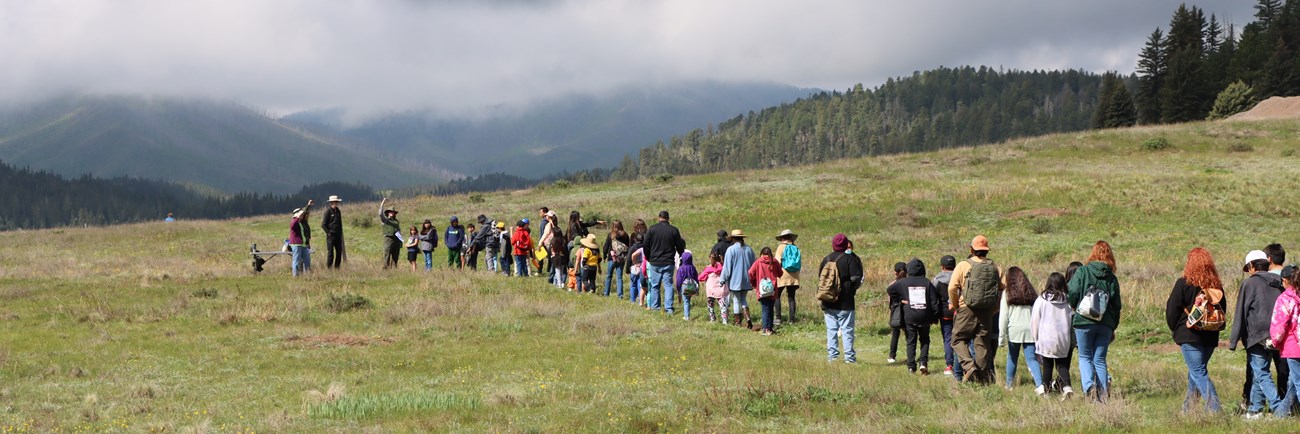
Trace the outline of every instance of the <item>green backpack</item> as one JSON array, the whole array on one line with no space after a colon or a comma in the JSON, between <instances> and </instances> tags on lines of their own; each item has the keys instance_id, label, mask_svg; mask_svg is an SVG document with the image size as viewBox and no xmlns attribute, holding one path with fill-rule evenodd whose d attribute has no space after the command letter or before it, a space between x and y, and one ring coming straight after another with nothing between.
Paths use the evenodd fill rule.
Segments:
<instances>
[{"instance_id":1,"label":"green backpack","mask_svg":"<svg viewBox=\"0 0 1300 434\"><path fill-rule=\"evenodd\" d=\"M985 310L998 308L1000 303L1000 276L997 268L993 261L986 259L980 262L972 260L968 260L971 268L966 275L962 289L964 301L969 308L975 310Z\"/></svg>"}]
</instances>

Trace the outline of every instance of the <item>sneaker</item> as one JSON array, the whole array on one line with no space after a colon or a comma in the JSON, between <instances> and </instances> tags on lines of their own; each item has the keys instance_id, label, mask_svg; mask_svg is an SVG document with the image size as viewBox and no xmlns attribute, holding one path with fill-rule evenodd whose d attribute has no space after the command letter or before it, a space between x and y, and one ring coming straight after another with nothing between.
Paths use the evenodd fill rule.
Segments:
<instances>
[{"instance_id":1,"label":"sneaker","mask_svg":"<svg viewBox=\"0 0 1300 434\"><path fill-rule=\"evenodd\" d=\"M953 376L954 374L952 366L946 366L946 367L943 373L944 376Z\"/></svg>"},{"instance_id":2,"label":"sneaker","mask_svg":"<svg viewBox=\"0 0 1300 434\"><path fill-rule=\"evenodd\" d=\"M850 359L846 359L845 362L847 364L856 364L856 360L855 359L851 360Z\"/></svg>"},{"instance_id":3,"label":"sneaker","mask_svg":"<svg viewBox=\"0 0 1300 434\"><path fill-rule=\"evenodd\" d=\"M922 365L918 367L918 371L922 374L920 375L929 375L929 371L927 367L928 366Z\"/></svg>"},{"instance_id":4,"label":"sneaker","mask_svg":"<svg viewBox=\"0 0 1300 434\"><path fill-rule=\"evenodd\" d=\"M1043 396L1046 392L1045 387L1043 386L1037 386L1035 390L1036 395L1039 396Z\"/></svg>"},{"instance_id":5,"label":"sneaker","mask_svg":"<svg viewBox=\"0 0 1300 434\"><path fill-rule=\"evenodd\" d=\"M1243 419L1248 420L1258 420L1263 418L1263 412L1248 412L1243 415Z\"/></svg>"},{"instance_id":6,"label":"sneaker","mask_svg":"<svg viewBox=\"0 0 1300 434\"><path fill-rule=\"evenodd\" d=\"M1074 393L1070 386L1066 386L1062 389L1061 396L1061 401L1065 401L1070 399Z\"/></svg>"},{"instance_id":7,"label":"sneaker","mask_svg":"<svg viewBox=\"0 0 1300 434\"><path fill-rule=\"evenodd\" d=\"M684 322L685 321L689 321L691 320L690 317L686 316L688 317L683 317Z\"/></svg>"},{"instance_id":8,"label":"sneaker","mask_svg":"<svg viewBox=\"0 0 1300 434\"><path fill-rule=\"evenodd\" d=\"M897 363L896 359L892 357L888 358L887 359L887 364L893 364Z\"/></svg>"}]
</instances>

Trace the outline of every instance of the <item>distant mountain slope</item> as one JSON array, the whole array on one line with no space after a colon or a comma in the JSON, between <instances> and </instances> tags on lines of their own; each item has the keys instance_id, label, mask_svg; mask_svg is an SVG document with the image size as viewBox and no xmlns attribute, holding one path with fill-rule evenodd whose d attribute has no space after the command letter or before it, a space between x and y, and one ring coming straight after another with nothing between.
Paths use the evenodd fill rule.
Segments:
<instances>
[{"instance_id":1,"label":"distant mountain slope","mask_svg":"<svg viewBox=\"0 0 1300 434\"><path fill-rule=\"evenodd\" d=\"M329 181L363 182L380 188L431 182L447 178L428 170L401 167L382 161L363 149L355 149L347 140L314 133L302 127L281 122L236 104L203 100L129 97L66 97L0 113L0 158L17 166L27 166L68 176L90 173L100 177L131 176L207 185L227 192L246 191L285 193L295 191L304 185Z\"/></svg>"},{"instance_id":2,"label":"distant mountain slope","mask_svg":"<svg viewBox=\"0 0 1300 434\"><path fill-rule=\"evenodd\" d=\"M334 109L304 112L286 116L285 120L333 127L343 134L374 145L378 154L436 163L460 173L471 174L502 172L525 177L538 177L559 172L614 166L627 154L684 130L734 117L739 114L795 100L817 91L778 84L695 82L682 84L650 86L623 90L600 96L575 95L538 102L525 109L496 112L477 120L451 119L420 111L399 113L344 127L341 118L343 110Z\"/></svg>"}]
</instances>

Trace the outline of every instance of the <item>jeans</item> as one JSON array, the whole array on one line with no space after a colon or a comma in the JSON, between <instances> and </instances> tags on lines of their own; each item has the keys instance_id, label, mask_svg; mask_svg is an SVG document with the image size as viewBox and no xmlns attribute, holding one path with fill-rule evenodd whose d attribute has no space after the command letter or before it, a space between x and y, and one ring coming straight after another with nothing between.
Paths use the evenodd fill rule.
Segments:
<instances>
[{"instance_id":1,"label":"jeans","mask_svg":"<svg viewBox=\"0 0 1300 434\"><path fill-rule=\"evenodd\" d=\"M639 274L632 274L629 280L630 288L628 300L633 303L637 303L637 299L643 289L644 283L644 278Z\"/></svg>"},{"instance_id":2,"label":"jeans","mask_svg":"<svg viewBox=\"0 0 1300 434\"><path fill-rule=\"evenodd\" d=\"M292 252L292 275L295 276L310 270L311 266L311 258L310 249L306 246L291 246Z\"/></svg>"},{"instance_id":3,"label":"jeans","mask_svg":"<svg viewBox=\"0 0 1300 434\"><path fill-rule=\"evenodd\" d=\"M914 372L918 369L918 365L923 366L927 366L929 361L930 335L930 324L910 324L905 326L906 346L906 365L909 370ZM918 349L919 342L919 358L917 353Z\"/></svg>"},{"instance_id":4,"label":"jeans","mask_svg":"<svg viewBox=\"0 0 1300 434\"><path fill-rule=\"evenodd\" d=\"M508 276L512 275L511 269L512 255L507 252L502 252L499 259L499 264L498 271Z\"/></svg>"},{"instance_id":5,"label":"jeans","mask_svg":"<svg viewBox=\"0 0 1300 434\"><path fill-rule=\"evenodd\" d=\"M748 309L747 295L750 290L746 290L742 291L729 291L728 302L731 306L733 315L739 315L743 309Z\"/></svg>"},{"instance_id":6,"label":"jeans","mask_svg":"<svg viewBox=\"0 0 1300 434\"><path fill-rule=\"evenodd\" d=\"M522 277L528 277L529 273L529 265L528 263L529 259L529 255L514 255L515 263L516 275Z\"/></svg>"},{"instance_id":7,"label":"jeans","mask_svg":"<svg viewBox=\"0 0 1300 434\"><path fill-rule=\"evenodd\" d=\"M423 251L423 255L426 272L427 271L432 269L433 261L432 251Z\"/></svg>"},{"instance_id":8,"label":"jeans","mask_svg":"<svg viewBox=\"0 0 1300 434\"><path fill-rule=\"evenodd\" d=\"M1099 396L1107 393L1109 385L1109 376L1106 358L1108 349L1113 337L1113 330L1103 324L1091 324L1080 326L1075 326L1076 341L1079 349L1079 367L1082 387L1085 392L1092 391L1096 386Z\"/></svg>"},{"instance_id":9,"label":"jeans","mask_svg":"<svg viewBox=\"0 0 1300 434\"><path fill-rule=\"evenodd\" d=\"M1252 373L1252 383L1251 402L1247 411L1254 413L1261 412L1266 402L1275 416L1286 416L1289 409L1282 408L1282 400L1278 397L1276 388L1270 370L1274 350L1265 349L1261 343L1247 349L1247 357Z\"/></svg>"},{"instance_id":10,"label":"jeans","mask_svg":"<svg viewBox=\"0 0 1300 434\"><path fill-rule=\"evenodd\" d=\"M1192 404L1199 398L1203 398L1205 402L1205 410L1214 413L1220 412L1221 406L1214 384L1208 374L1207 366L1216 346L1214 343L1205 344L1201 343L1180 344L1181 351L1188 370L1188 379L1187 392L1183 407L1184 412L1189 411Z\"/></svg>"},{"instance_id":11,"label":"jeans","mask_svg":"<svg viewBox=\"0 0 1300 434\"><path fill-rule=\"evenodd\" d=\"M855 310L844 310L824 309L824 319L827 331L827 361L835 361L840 356L840 342L843 342L843 351L845 362L856 363L856 353L854 349L854 332Z\"/></svg>"},{"instance_id":12,"label":"jeans","mask_svg":"<svg viewBox=\"0 0 1300 434\"><path fill-rule=\"evenodd\" d=\"M946 366L954 366L955 356L951 344L951 340L953 324L953 320L946 320L940 319L940 325L941 333L943 340L944 354L944 358Z\"/></svg>"},{"instance_id":13,"label":"jeans","mask_svg":"<svg viewBox=\"0 0 1300 434\"><path fill-rule=\"evenodd\" d=\"M648 285L649 292L647 298L647 305L652 309L660 309L661 303L664 310L668 313L673 313L674 289L673 290L672 275L673 267L672 264L661 266L650 265L648 269Z\"/></svg>"},{"instance_id":14,"label":"jeans","mask_svg":"<svg viewBox=\"0 0 1300 434\"><path fill-rule=\"evenodd\" d=\"M1033 379L1035 386L1039 387L1043 386L1043 379L1040 365L1037 360L1034 343L1024 343L1008 342L1009 349L1007 356L1005 379L1007 387L1012 387L1018 366L1019 355L1023 352L1025 363Z\"/></svg>"},{"instance_id":15,"label":"jeans","mask_svg":"<svg viewBox=\"0 0 1300 434\"><path fill-rule=\"evenodd\" d=\"M691 301L691 296L687 296L683 295L683 306L684 318L688 320L690 319Z\"/></svg>"},{"instance_id":16,"label":"jeans","mask_svg":"<svg viewBox=\"0 0 1300 434\"><path fill-rule=\"evenodd\" d=\"M776 296L764 299L759 299L761 307L761 317L762 329L765 330L770 331L774 329L774 315L775 305L777 301Z\"/></svg>"},{"instance_id":17,"label":"jeans","mask_svg":"<svg viewBox=\"0 0 1300 434\"><path fill-rule=\"evenodd\" d=\"M564 262L557 264L552 261L553 266L552 276L549 280L558 288L568 290L567 282L568 272L567 262Z\"/></svg>"},{"instance_id":18,"label":"jeans","mask_svg":"<svg viewBox=\"0 0 1300 434\"><path fill-rule=\"evenodd\" d=\"M607 270L604 295L609 296L613 287L611 284L617 273L617 290L618 298L622 298L624 294L624 284L623 275L624 267L622 263L611 261L607 261Z\"/></svg>"},{"instance_id":19,"label":"jeans","mask_svg":"<svg viewBox=\"0 0 1300 434\"><path fill-rule=\"evenodd\" d=\"M1289 411L1300 397L1300 370L1300 359L1284 359L1288 368L1289 374L1288 379L1287 390L1283 399L1282 407Z\"/></svg>"}]
</instances>

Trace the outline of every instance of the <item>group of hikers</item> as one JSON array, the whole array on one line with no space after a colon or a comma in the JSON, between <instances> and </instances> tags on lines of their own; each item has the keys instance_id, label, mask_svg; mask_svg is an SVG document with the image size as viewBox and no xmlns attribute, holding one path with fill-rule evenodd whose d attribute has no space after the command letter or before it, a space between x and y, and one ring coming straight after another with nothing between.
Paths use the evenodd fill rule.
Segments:
<instances>
[{"instance_id":1,"label":"group of hikers","mask_svg":"<svg viewBox=\"0 0 1300 434\"><path fill-rule=\"evenodd\" d=\"M1021 267L1002 268L989 257L990 241L981 234L971 240L966 260L944 255L939 261L940 272L929 278L924 261L916 258L893 265L896 279L886 287L892 332L887 362L896 364L899 337L906 337L906 367L910 372L928 375L931 326L938 323L943 340L946 375L975 384L996 384L994 361L998 347L1007 347L1004 387L1013 388L1022 356L1038 395L1074 396L1069 368L1077 350L1081 386L1088 400L1105 403L1112 391L1107 359L1123 306L1114 253L1107 241L1096 241L1085 261L1070 263L1063 271L1050 273L1039 291ZM605 274L602 296L613 294L645 308L674 316L679 302L685 320L691 320L692 301L703 289L710 322L739 325L769 335L784 321L795 321L802 260L797 234L787 229L775 236L776 246L753 251L743 230L720 230L701 270L667 211L660 211L653 226L638 218L628 232L621 221L583 220L580 211L571 211L566 226L550 208L538 208L540 235L534 238L530 218L508 224L480 215L464 228L454 215L441 238L450 267L476 269L480 252L487 270L509 276L544 276L551 285L579 293L597 293L597 276ZM1285 264L1285 250L1276 243L1246 255L1229 338L1229 350L1244 346L1248 361L1240 409L1249 420L1268 412L1278 417L1290 415L1300 382L1300 274ZM1199 247L1189 251L1182 276L1174 284L1166 306L1167 324L1189 370L1183 410L1221 411L1221 404L1206 367L1228 323L1228 306L1214 260L1206 249ZM827 361L857 362L854 346L856 297L863 283L863 265L847 236L838 233L830 241L831 252L816 267L816 297L821 305L826 331ZM425 270L433 268L433 254L441 239L430 219L405 231L384 199L378 212L384 241L384 268L397 268L403 246L413 271L422 252ZM288 244L293 250L293 275L310 268L309 203L294 212ZM329 248L328 267L337 267L344 254L338 197L332 195L322 223ZM761 307L760 327L754 327L747 299L754 291ZM596 226L610 228L602 244L590 229ZM788 316L782 317L781 299L788 305Z\"/></svg>"}]
</instances>

